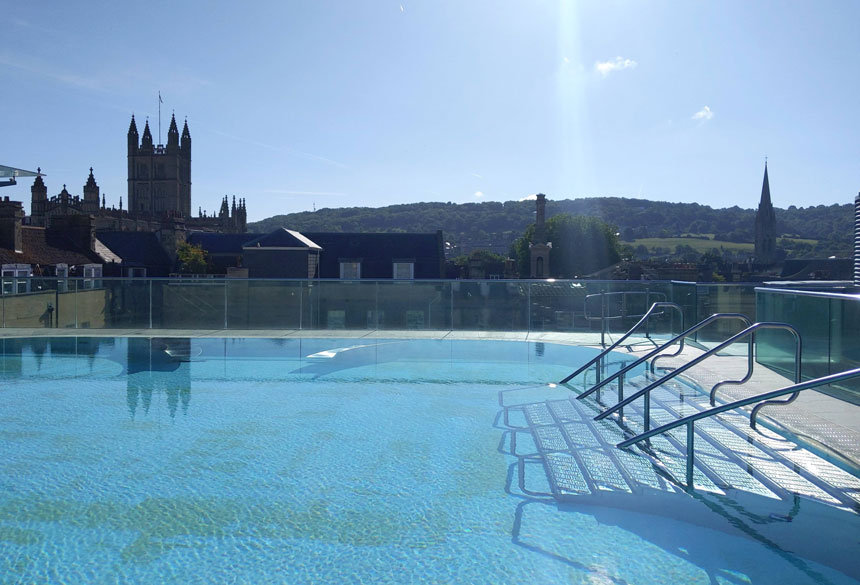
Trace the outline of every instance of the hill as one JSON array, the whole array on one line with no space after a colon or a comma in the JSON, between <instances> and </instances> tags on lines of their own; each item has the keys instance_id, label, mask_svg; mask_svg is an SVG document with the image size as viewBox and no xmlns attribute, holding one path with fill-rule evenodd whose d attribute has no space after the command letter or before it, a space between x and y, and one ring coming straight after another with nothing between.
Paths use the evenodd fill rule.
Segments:
<instances>
[{"instance_id":1,"label":"hill","mask_svg":"<svg viewBox=\"0 0 860 585\"><path fill-rule=\"evenodd\" d=\"M274 216L248 225L249 230L264 233L282 226L301 231L372 232L425 232L443 229L447 241L464 246L488 245L509 246L534 220L534 201L510 201L455 204L438 202L405 204L376 208L362 207L326 208L316 211ZM691 235L718 241L742 243L753 243L755 210L736 207L718 209L695 203L674 203L622 198L595 197L570 200L547 200L547 216L566 213L598 217L616 226L623 241L629 242L645 238L671 238ZM853 222L853 205L833 205L775 209L778 235L791 238L831 242L830 249L851 249Z\"/></svg>"}]
</instances>

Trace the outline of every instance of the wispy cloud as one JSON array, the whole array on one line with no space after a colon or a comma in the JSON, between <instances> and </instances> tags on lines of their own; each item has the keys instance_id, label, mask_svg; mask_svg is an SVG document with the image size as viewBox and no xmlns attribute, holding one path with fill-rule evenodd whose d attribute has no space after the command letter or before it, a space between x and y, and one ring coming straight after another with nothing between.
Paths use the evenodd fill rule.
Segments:
<instances>
[{"instance_id":1,"label":"wispy cloud","mask_svg":"<svg viewBox=\"0 0 860 585\"><path fill-rule=\"evenodd\" d=\"M33 59L17 55L6 53L0 54L0 66L4 66L16 69L40 76L48 78L63 84L91 90L100 90L104 89L104 82L96 77L78 75L57 69Z\"/></svg>"},{"instance_id":2,"label":"wispy cloud","mask_svg":"<svg viewBox=\"0 0 860 585\"><path fill-rule=\"evenodd\" d=\"M696 120L700 120L704 121L712 119L715 113L710 109L710 107L706 105L699 111L692 115L691 119Z\"/></svg>"},{"instance_id":3,"label":"wispy cloud","mask_svg":"<svg viewBox=\"0 0 860 585\"><path fill-rule=\"evenodd\" d=\"M481 179L483 178L483 176L477 173L474 172L469 174L471 174L471 176Z\"/></svg>"},{"instance_id":4,"label":"wispy cloud","mask_svg":"<svg viewBox=\"0 0 860 585\"><path fill-rule=\"evenodd\" d=\"M297 190L275 189L267 189L260 191L263 193L281 195L310 196L347 196L349 193L341 192L319 191L305 191Z\"/></svg>"},{"instance_id":5,"label":"wispy cloud","mask_svg":"<svg viewBox=\"0 0 860 585\"><path fill-rule=\"evenodd\" d=\"M482 198L484 197L484 193L480 191L476 191L474 194L474 197L478 198Z\"/></svg>"},{"instance_id":6,"label":"wispy cloud","mask_svg":"<svg viewBox=\"0 0 860 585\"><path fill-rule=\"evenodd\" d=\"M604 77L615 71L637 68L638 64L635 60L618 56L614 60L604 61L597 61L594 66L595 70Z\"/></svg>"},{"instance_id":7,"label":"wispy cloud","mask_svg":"<svg viewBox=\"0 0 860 585\"><path fill-rule=\"evenodd\" d=\"M281 147L263 142L246 138L221 131L214 128L204 126L203 129L207 130L217 135L240 142L257 146L272 151L286 153L290 155L309 160L322 162L343 169L349 169L347 165L326 157L302 151L285 146Z\"/></svg>"}]
</instances>

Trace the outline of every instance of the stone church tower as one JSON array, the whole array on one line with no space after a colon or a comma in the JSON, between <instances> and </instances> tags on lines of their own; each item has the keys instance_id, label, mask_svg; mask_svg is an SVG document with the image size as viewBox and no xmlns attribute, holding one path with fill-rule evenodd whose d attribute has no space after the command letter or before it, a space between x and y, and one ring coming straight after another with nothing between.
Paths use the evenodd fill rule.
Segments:
<instances>
[{"instance_id":1,"label":"stone church tower","mask_svg":"<svg viewBox=\"0 0 860 585\"><path fill-rule=\"evenodd\" d=\"M549 257L552 244L546 241L545 213L546 203L546 197L543 193L536 194L536 220L533 241L530 245L530 278L549 278Z\"/></svg>"},{"instance_id":2,"label":"stone church tower","mask_svg":"<svg viewBox=\"0 0 860 585\"><path fill-rule=\"evenodd\" d=\"M171 119L166 145L153 145L153 138L147 121L140 140L134 116L132 117L128 133L128 213L133 216L149 216L153 217L174 216L189 217L191 212L191 140L187 120L180 136L174 115Z\"/></svg>"},{"instance_id":3,"label":"stone church tower","mask_svg":"<svg viewBox=\"0 0 860 585\"><path fill-rule=\"evenodd\" d=\"M776 263L776 224L775 213L771 201L766 162L760 202L756 213L755 224L755 261L761 264L770 265Z\"/></svg>"}]
</instances>

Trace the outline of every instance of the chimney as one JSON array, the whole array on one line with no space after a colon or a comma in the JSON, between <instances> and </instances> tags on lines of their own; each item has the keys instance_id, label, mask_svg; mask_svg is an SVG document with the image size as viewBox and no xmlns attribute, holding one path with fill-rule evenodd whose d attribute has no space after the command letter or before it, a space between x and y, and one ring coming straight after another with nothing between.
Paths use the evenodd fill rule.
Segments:
<instances>
[{"instance_id":1,"label":"chimney","mask_svg":"<svg viewBox=\"0 0 860 585\"><path fill-rule=\"evenodd\" d=\"M64 215L52 217L48 230L52 233L61 236L71 241L76 246L82 250L90 251L94 250L95 240L94 216L90 215Z\"/></svg>"},{"instance_id":2,"label":"chimney","mask_svg":"<svg viewBox=\"0 0 860 585\"><path fill-rule=\"evenodd\" d=\"M534 243L546 243L545 214L546 200L546 196L539 192L536 196L536 220L534 236Z\"/></svg>"},{"instance_id":3,"label":"chimney","mask_svg":"<svg viewBox=\"0 0 860 585\"><path fill-rule=\"evenodd\" d=\"M23 206L21 202L15 201L11 201L7 195L0 203L0 247L12 250L19 253L23 251L22 232L22 224L24 216Z\"/></svg>"}]
</instances>

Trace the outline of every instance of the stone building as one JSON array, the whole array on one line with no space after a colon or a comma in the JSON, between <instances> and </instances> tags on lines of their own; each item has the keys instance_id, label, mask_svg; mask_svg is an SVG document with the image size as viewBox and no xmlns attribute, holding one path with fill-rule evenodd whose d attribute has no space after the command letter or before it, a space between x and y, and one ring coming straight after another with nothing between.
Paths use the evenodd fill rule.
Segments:
<instances>
[{"instance_id":1,"label":"stone building","mask_svg":"<svg viewBox=\"0 0 860 585\"><path fill-rule=\"evenodd\" d=\"M191 141L190 132L186 121L180 138L175 116L172 115L167 137L167 145L155 145L147 120L141 138L139 135L133 114L127 135L128 143L128 208L130 213L138 215L161 216L171 214L189 218L191 214Z\"/></svg>"},{"instance_id":2,"label":"stone building","mask_svg":"<svg viewBox=\"0 0 860 585\"><path fill-rule=\"evenodd\" d=\"M530 278L547 278L549 274L549 257L552 244L546 241L545 213L546 203L546 197L543 193L536 194L536 220L533 241L529 246L530 252Z\"/></svg>"},{"instance_id":3,"label":"stone building","mask_svg":"<svg viewBox=\"0 0 860 585\"><path fill-rule=\"evenodd\" d=\"M232 206L224 195L218 214L207 215L200 207L196 218L191 216L191 138L187 121L180 136L174 115L169 126L167 145L155 145L147 121L141 138L138 133L136 122L132 115L127 137L128 180L127 207L123 206L123 197L119 198L119 205L108 207L105 196L101 194L92 167L81 196L71 194L65 185L59 194L49 197L47 187L41 175L37 175L31 188L31 205L30 226L49 227L55 218L76 215L93 215L96 231L137 231L154 232L163 229L164 223L182 219L187 230L223 233L245 233L247 224L247 212L244 199L233 197Z\"/></svg>"},{"instance_id":4,"label":"stone building","mask_svg":"<svg viewBox=\"0 0 860 585\"><path fill-rule=\"evenodd\" d=\"M777 262L776 245L776 219L770 195L767 167L766 162L760 201L756 214L755 223L755 263L763 265L772 265Z\"/></svg>"}]
</instances>

